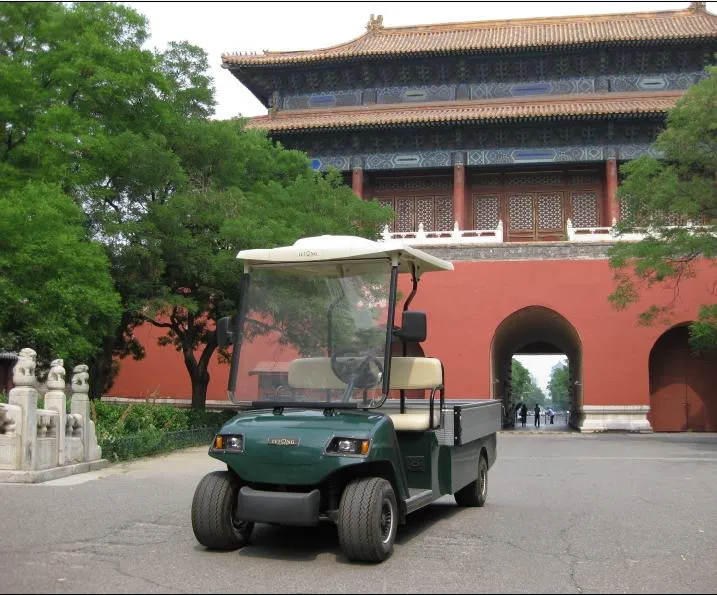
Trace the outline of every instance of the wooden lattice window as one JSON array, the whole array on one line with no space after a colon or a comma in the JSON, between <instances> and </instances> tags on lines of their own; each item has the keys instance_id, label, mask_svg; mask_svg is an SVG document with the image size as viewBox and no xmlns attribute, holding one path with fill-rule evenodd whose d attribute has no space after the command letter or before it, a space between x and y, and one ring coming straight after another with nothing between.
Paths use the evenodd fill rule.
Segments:
<instances>
[{"instance_id":1,"label":"wooden lattice window","mask_svg":"<svg viewBox=\"0 0 717 595\"><path fill-rule=\"evenodd\" d=\"M514 194L509 197L508 203L509 225L510 231L519 231L534 230L533 194Z\"/></svg>"},{"instance_id":2,"label":"wooden lattice window","mask_svg":"<svg viewBox=\"0 0 717 595\"><path fill-rule=\"evenodd\" d=\"M454 226L453 218L452 197L441 197L436 199L436 230L442 231L445 230L452 230Z\"/></svg>"},{"instance_id":3,"label":"wooden lattice window","mask_svg":"<svg viewBox=\"0 0 717 595\"><path fill-rule=\"evenodd\" d=\"M543 230L558 230L562 228L563 221L562 202L562 193L537 193L537 209L538 229Z\"/></svg>"},{"instance_id":4,"label":"wooden lattice window","mask_svg":"<svg viewBox=\"0 0 717 595\"><path fill-rule=\"evenodd\" d=\"M388 205L392 206L396 214L392 227L394 232L404 233L417 231L421 222L425 231L447 231L453 229L453 219L452 198L445 196L425 196L423 197L401 197L376 199L383 205Z\"/></svg>"},{"instance_id":5,"label":"wooden lattice window","mask_svg":"<svg viewBox=\"0 0 717 595\"><path fill-rule=\"evenodd\" d=\"M474 195L473 200L473 228L479 230L485 230L496 229L500 220L500 203L498 195Z\"/></svg>"},{"instance_id":6,"label":"wooden lattice window","mask_svg":"<svg viewBox=\"0 0 717 595\"><path fill-rule=\"evenodd\" d=\"M571 222L574 227L597 227L599 224L599 216L598 197L596 192L592 191L585 191L583 192L573 192L571 196L572 206L572 213Z\"/></svg>"}]
</instances>

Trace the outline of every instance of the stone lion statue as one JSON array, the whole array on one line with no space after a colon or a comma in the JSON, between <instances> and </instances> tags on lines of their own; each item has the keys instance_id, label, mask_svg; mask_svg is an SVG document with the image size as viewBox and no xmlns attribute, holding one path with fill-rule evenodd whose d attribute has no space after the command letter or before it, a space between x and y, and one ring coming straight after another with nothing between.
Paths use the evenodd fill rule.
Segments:
<instances>
[{"instance_id":1,"label":"stone lion statue","mask_svg":"<svg viewBox=\"0 0 717 595\"><path fill-rule=\"evenodd\" d=\"M16 387L25 386L34 386L36 382L35 372L36 368L36 362L37 354L32 348L23 348L20 352L16 363L13 369L13 383Z\"/></svg>"},{"instance_id":2,"label":"stone lion statue","mask_svg":"<svg viewBox=\"0 0 717 595\"><path fill-rule=\"evenodd\" d=\"M65 377L66 373L64 367L64 363L62 359L56 359L52 361L46 384L49 389L58 390L65 390Z\"/></svg>"},{"instance_id":3,"label":"stone lion statue","mask_svg":"<svg viewBox=\"0 0 717 595\"><path fill-rule=\"evenodd\" d=\"M81 364L74 367L72 381L72 389L73 393L87 393L89 390L89 379L88 366L84 364Z\"/></svg>"}]
</instances>

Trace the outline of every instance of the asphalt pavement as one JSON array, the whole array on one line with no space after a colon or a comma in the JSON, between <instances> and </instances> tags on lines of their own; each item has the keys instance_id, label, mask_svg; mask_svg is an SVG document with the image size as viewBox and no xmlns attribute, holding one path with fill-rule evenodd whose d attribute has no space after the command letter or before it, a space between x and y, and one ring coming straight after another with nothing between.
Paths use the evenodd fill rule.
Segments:
<instances>
[{"instance_id":1,"label":"asphalt pavement","mask_svg":"<svg viewBox=\"0 0 717 595\"><path fill-rule=\"evenodd\" d=\"M191 529L190 508L195 487L204 474L223 467L203 447L111 466L100 471L35 485L1 484L2 520L0 532L0 593L372 593L716 593L717 586L717 434L586 434L529 429L499 433L497 462L489 472L489 494L485 508L459 509L451 496L409 516L407 526L400 526L393 556L381 565L351 564L340 553L335 527L326 523L314 528L291 528L257 525L250 546L230 553L208 552L196 542Z\"/></svg>"}]
</instances>

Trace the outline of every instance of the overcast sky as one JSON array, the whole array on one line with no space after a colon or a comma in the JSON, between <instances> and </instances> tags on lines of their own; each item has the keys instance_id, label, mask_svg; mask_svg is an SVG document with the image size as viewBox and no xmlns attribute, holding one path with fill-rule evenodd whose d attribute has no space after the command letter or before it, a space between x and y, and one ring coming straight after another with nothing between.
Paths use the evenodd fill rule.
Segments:
<instances>
[{"instance_id":1,"label":"overcast sky","mask_svg":"<svg viewBox=\"0 0 717 595\"><path fill-rule=\"evenodd\" d=\"M216 118L225 119L240 115L253 116L266 114L266 108L226 70L221 68L221 54L226 53L317 49L347 42L363 34L371 14L382 15L384 27L500 19L676 10L687 8L690 2L267 2L124 2L149 18L151 36L148 47L163 50L169 41L188 41L204 49L208 55L217 98ZM561 358L553 356L524 356L518 358L533 374L541 388L546 389L551 369ZM717 12L717 2L707 2L707 9L713 13Z\"/></svg>"},{"instance_id":2,"label":"overcast sky","mask_svg":"<svg viewBox=\"0 0 717 595\"><path fill-rule=\"evenodd\" d=\"M682 9L689 6L690 2L267 2L206 2L124 2L148 17L152 36L148 46L164 49L168 42L186 40L204 49L208 55L218 99L216 118L224 119L239 115L248 116L265 115L267 110L226 70L221 68L222 53L317 49L344 43L363 34L371 14L382 15L384 27L455 22L552 16L640 12ZM707 2L707 9L713 13L717 12L717 2Z\"/></svg>"}]
</instances>

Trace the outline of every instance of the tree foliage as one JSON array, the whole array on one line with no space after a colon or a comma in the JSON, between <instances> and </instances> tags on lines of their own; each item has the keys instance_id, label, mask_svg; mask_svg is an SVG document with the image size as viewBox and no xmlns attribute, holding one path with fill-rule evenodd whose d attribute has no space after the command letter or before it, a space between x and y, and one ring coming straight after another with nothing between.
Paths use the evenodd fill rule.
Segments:
<instances>
[{"instance_id":1,"label":"tree foliage","mask_svg":"<svg viewBox=\"0 0 717 595\"><path fill-rule=\"evenodd\" d=\"M111 334L119 319L120 311L119 294L114 290L104 250L98 243L88 241L82 211L57 187L34 182L18 190L0 194L0 320L0 343L5 349L18 350L31 345L45 363L56 356L78 364L93 355L98 345L107 334Z\"/></svg>"},{"instance_id":2,"label":"tree foliage","mask_svg":"<svg viewBox=\"0 0 717 595\"><path fill-rule=\"evenodd\" d=\"M570 375L569 364L566 362L562 362L553 366L548 386L549 397L555 410L569 410L571 405L571 398Z\"/></svg>"},{"instance_id":3,"label":"tree foliage","mask_svg":"<svg viewBox=\"0 0 717 595\"><path fill-rule=\"evenodd\" d=\"M208 62L203 50L187 44L171 44L167 52L150 52L141 47L148 37L145 18L130 8L112 3L13 2L0 5L0 120L2 127L0 149L0 194L15 190L22 201L29 182L53 183L82 207L86 217L82 224L104 245L124 307L121 326L100 341L93 334L94 354L90 359L93 396L99 394L110 372L113 354L143 353L131 334L132 313L126 309L128 298L116 257L123 238L117 227L142 217L147 202L167 197L187 180L170 142L176 124L206 117L213 112L213 93L204 74Z\"/></svg>"},{"instance_id":4,"label":"tree foliage","mask_svg":"<svg viewBox=\"0 0 717 595\"><path fill-rule=\"evenodd\" d=\"M304 154L284 149L257 132L245 132L242 121L213 122L214 92L205 51L184 41L172 42L164 52L143 49L148 36L146 19L129 7L114 3L13 2L0 5L0 120L3 124L0 148L0 192L24 202L34 196L31 184L52 182L82 209L87 236L104 245L115 287L121 296L121 319L113 333L87 335L96 352L91 364L92 394L97 396L110 382L117 356L142 357L144 350L132 334L136 325L149 321L168 329L165 340L182 352L193 383L193 405L202 406L206 393L208 360L215 348L210 331L217 314L233 310L238 272L234 257L239 249L288 243L303 235L338 233L371 235L389 216L385 208L358 200L334 173L326 176L312 171Z\"/></svg>"},{"instance_id":5,"label":"tree foliage","mask_svg":"<svg viewBox=\"0 0 717 595\"><path fill-rule=\"evenodd\" d=\"M281 149L262 135L243 131L240 122L208 122L188 132L192 142L184 146L183 164L192 183L169 200L151 203L140 222L122 227L127 244L123 249L126 277L133 293L133 301L129 304L139 319L168 330L163 343L172 344L182 353L192 381L194 406L199 407L204 403L209 376L207 366L217 346L213 331L217 318L235 313L242 268L236 260L238 250L289 244L302 236L326 234L371 236L389 216L386 209L375 203L360 200L345 186L337 173L322 174L312 171L305 155ZM205 152L197 149L199 134L208 148Z\"/></svg>"},{"instance_id":6,"label":"tree foliage","mask_svg":"<svg viewBox=\"0 0 717 595\"><path fill-rule=\"evenodd\" d=\"M621 166L621 172L626 176L617 196L626 203L628 215L620 224L619 231L643 230L648 233L641 242L620 242L610 250L610 264L615 269L616 287L609 299L615 308L624 309L639 301L643 288L657 285L672 288L674 298L667 303L650 305L639 314L640 324L650 324L657 320L669 322L683 280L695 276L698 263L706 261L714 263L717 253L717 67L710 67L707 78L690 88L668 115L666 127L654 144L661 157L644 156ZM691 344L699 350L717 346L717 303L706 303L701 308L698 320L691 325ZM714 276L707 283L717 289L717 280L712 271L701 274Z\"/></svg>"},{"instance_id":7,"label":"tree foliage","mask_svg":"<svg viewBox=\"0 0 717 595\"><path fill-rule=\"evenodd\" d=\"M531 408L536 403L544 407L546 400L546 396L540 387L537 386L536 379L532 376L527 368L514 358L512 361L511 380L511 393L515 402L524 403Z\"/></svg>"}]
</instances>

